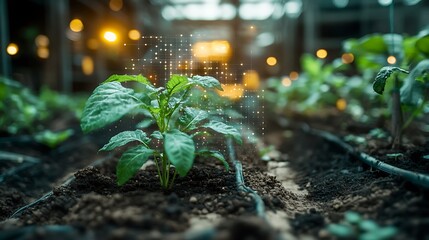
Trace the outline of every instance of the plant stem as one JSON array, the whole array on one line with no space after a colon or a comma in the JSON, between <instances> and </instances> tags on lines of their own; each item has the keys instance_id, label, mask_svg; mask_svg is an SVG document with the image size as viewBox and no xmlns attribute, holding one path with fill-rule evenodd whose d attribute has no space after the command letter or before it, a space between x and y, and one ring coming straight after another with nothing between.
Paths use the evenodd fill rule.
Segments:
<instances>
[{"instance_id":1,"label":"plant stem","mask_svg":"<svg viewBox=\"0 0 429 240\"><path fill-rule=\"evenodd\" d=\"M397 149L401 146L402 138L402 125L403 121L402 116L402 112L400 100L399 83L397 77L398 76L394 76L394 87L392 91L392 97L391 95L392 103L392 137L393 135L392 144L392 149Z\"/></svg>"},{"instance_id":2,"label":"plant stem","mask_svg":"<svg viewBox=\"0 0 429 240\"><path fill-rule=\"evenodd\" d=\"M157 170L161 185L163 185L163 181L159 166L157 159L157 157L155 154L154 157L155 163Z\"/></svg>"},{"instance_id":3,"label":"plant stem","mask_svg":"<svg viewBox=\"0 0 429 240\"><path fill-rule=\"evenodd\" d=\"M175 169L174 172L173 177L170 183L170 186L167 188L171 189L174 183L177 173L177 172Z\"/></svg>"},{"instance_id":4,"label":"plant stem","mask_svg":"<svg viewBox=\"0 0 429 240\"><path fill-rule=\"evenodd\" d=\"M402 130L403 130L408 127L417 115L422 112L426 104L427 94L429 94L429 92L427 92L424 96L423 101L421 101L420 105L415 109L414 110L411 115L404 124L403 123Z\"/></svg>"}]
</instances>

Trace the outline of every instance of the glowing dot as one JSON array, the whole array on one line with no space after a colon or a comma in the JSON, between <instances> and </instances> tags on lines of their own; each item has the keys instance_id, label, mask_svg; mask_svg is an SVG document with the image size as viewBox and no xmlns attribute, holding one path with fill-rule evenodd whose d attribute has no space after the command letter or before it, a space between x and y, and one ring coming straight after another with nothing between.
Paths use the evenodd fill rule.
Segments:
<instances>
[{"instance_id":1,"label":"glowing dot","mask_svg":"<svg viewBox=\"0 0 429 240\"><path fill-rule=\"evenodd\" d=\"M109 6L112 11L120 11L122 9L123 5L123 1L121 0L110 0L109 2Z\"/></svg>"},{"instance_id":2,"label":"glowing dot","mask_svg":"<svg viewBox=\"0 0 429 240\"><path fill-rule=\"evenodd\" d=\"M292 82L289 77L284 77L282 80L282 85L285 87L289 87L292 83Z\"/></svg>"},{"instance_id":3,"label":"glowing dot","mask_svg":"<svg viewBox=\"0 0 429 240\"><path fill-rule=\"evenodd\" d=\"M274 57L269 57L266 59L266 63L270 66L275 66L277 63L277 59Z\"/></svg>"},{"instance_id":4,"label":"glowing dot","mask_svg":"<svg viewBox=\"0 0 429 240\"><path fill-rule=\"evenodd\" d=\"M81 63L82 67L82 72L86 75L92 75L94 71L94 63L93 59L89 56L84 56L82 59Z\"/></svg>"},{"instance_id":5,"label":"glowing dot","mask_svg":"<svg viewBox=\"0 0 429 240\"><path fill-rule=\"evenodd\" d=\"M336 106L338 110L343 111L346 109L347 105L347 101L345 99L341 98L336 101Z\"/></svg>"},{"instance_id":6,"label":"glowing dot","mask_svg":"<svg viewBox=\"0 0 429 240\"><path fill-rule=\"evenodd\" d=\"M98 49L99 45L98 41L96 39L92 38L88 40L87 43L87 47L92 50L94 50Z\"/></svg>"},{"instance_id":7,"label":"glowing dot","mask_svg":"<svg viewBox=\"0 0 429 240\"><path fill-rule=\"evenodd\" d=\"M349 64L353 62L354 60L354 55L351 53L344 53L341 58L343 63L345 64Z\"/></svg>"},{"instance_id":8,"label":"glowing dot","mask_svg":"<svg viewBox=\"0 0 429 240\"><path fill-rule=\"evenodd\" d=\"M299 73L295 71L291 71L293 72L290 72L289 76L291 80L297 80L299 77Z\"/></svg>"},{"instance_id":9,"label":"glowing dot","mask_svg":"<svg viewBox=\"0 0 429 240\"><path fill-rule=\"evenodd\" d=\"M18 45L14 43L11 43L8 45L6 50L9 55L15 55L17 54L19 50Z\"/></svg>"},{"instance_id":10,"label":"glowing dot","mask_svg":"<svg viewBox=\"0 0 429 240\"><path fill-rule=\"evenodd\" d=\"M117 40L117 36L114 32L110 31L106 31L103 36L105 40L107 40L109 42L113 42Z\"/></svg>"},{"instance_id":11,"label":"glowing dot","mask_svg":"<svg viewBox=\"0 0 429 240\"><path fill-rule=\"evenodd\" d=\"M39 58L46 59L49 57L49 53L50 53L48 48L46 47L41 47L37 48L37 55Z\"/></svg>"},{"instance_id":12,"label":"glowing dot","mask_svg":"<svg viewBox=\"0 0 429 240\"><path fill-rule=\"evenodd\" d=\"M328 53L325 49L319 49L318 51L317 49L316 55L318 58L323 59L327 57Z\"/></svg>"},{"instance_id":13,"label":"glowing dot","mask_svg":"<svg viewBox=\"0 0 429 240\"><path fill-rule=\"evenodd\" d=\"M128 33L128 37L132 40L139 40L141 36L140 32L138 30L134 29L130 30Z\"/></svg>"},{"instance_id":14,"label":"glowing dot","mask_svg":"<svg viewBox=\"0 0 429 240\"><path fill-rule=\"evenodd\" d=\"M82 21L79 19L73 19L70 23L69 25L70 29L74 32L80 32L82 31L84 27Z\"/></svg>"},{"instance_id":15,"label":"glowing dot","mask_svg":"<svg viewBox=\"0 0 429 240\"><path fill-rule=\"evenodd\" d=\"M49 38L45 35L39 35L35 38L35 42L36 46L41 47L47 47L49 44Z\"/></svg>"},{"instance_id":16,"label":"glowing dot","mask_svg":"<svg viewBox=\"0 0 429 240\"><path fill-rule=\"evenodd\" d=\"M390 64L395 64L396 62L396 58L394 56L390 56L387 58L387 62Z\"/></svg>"}]
</instances>

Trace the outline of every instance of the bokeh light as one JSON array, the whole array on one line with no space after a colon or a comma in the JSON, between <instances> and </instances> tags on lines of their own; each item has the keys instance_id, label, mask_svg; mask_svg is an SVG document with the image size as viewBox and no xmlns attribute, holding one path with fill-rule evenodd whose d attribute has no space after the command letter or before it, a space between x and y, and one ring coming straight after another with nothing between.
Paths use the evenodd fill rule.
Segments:
<instances>
[{"instance_id":1,"label":"bokeh light","mask_svg":"<svg viewBox=\"0 0 429 240\"><path fill-rule=\"evenodd\" d=\"M10 43L7 47L7 49L6 50L9 55L16 55L18 53L19 49L18 45L14 43Z\"/></svg>"},{"instance_id":2,"label":"bokeh light","mask_svg":"<svg viewBox=\"0 0 429 240\"><path fill-rule=\"evenodd\" d=\"M282 84L284 87L288 87L291 86L292 82L290 78L288 77L283 77L282 80Z\"/></svg>"},{"instance_id":3,"label":"bokeh light","mask_svg":"<svg viewBox=\"0 0 429 240\"><path fill-rule=\"evenodd\" d=\"M289 77L291 80L297 80L299 77L299 73L295 71L291 71L293 72L290 72Z\"/></svg>"},{"instance_id":4,"label":"bokeh light","mask_svg":"<svg viewBox=\"0 0 429 240\"><path fill-rule=\"evenodd\" d=\"M112 11L116 11L116 12L121 10L123 7L123 1L121 0L110 0L109 3L109 7Z\"/></svg>"},{"instance_id":5,"label":"bokeh light","mask_svg":"<svg viewBox=\"0 0 429 240\"><path fill-rule=\"evenodd\" d=\"M328 54L327 50L323 49L318 49L316 52L316 56L321 59L322 59L326 58Z\"/></svg>"},{"instance_id":6,"label":"bokeh light","mask_svg":"<svg viewBox=\"0 0 429 240\"><path fill-rule=\"evenodd\" d=\"M115 42L117 39L117 34L111 31L105 31L103 35L103 37L106 41L111 42Z\"/></svg>"},{"instance_id":7,"label":"bokeh light","mask_svg":"<svg viewBox=\"0 0 429 240\"><path fill-rule=\"evenodd\" d=\"M260 85L260 78L258 72L254 70L249 70L244 73L243 74L243 82L244 88L248 90L255 91L259 89Z\"/></svg>"},{"instance_id":8,"label":"bokeh light","mask_svg":"<svg viewBox=\"0 0 429 240\"><path fill-rule=\"evenodd\" d=\"M266 60L266 63L270 66L275 66L277 64L277 60L276 58L271 56L272 57L268 57Z\"/></svg>"},{"instance_id":9,"label":"bokeh light","mask_svg":"<svg viewBox=\"0 0 429 240\"><path fill-rule=\"evenodd\" d=\"M39 34L41 35L38 35L35 39L35 43L37 47L47 47L49 44L49 38L45 35Z\"/></svg>"},{"instance_id":10,"label":"bokeh light","mask_svg":"<svg viewBox=\"0 0 429 240\"><path fill-rule=\"evenodd\" d=\"M351 64L354 60L354 55L351 53L343 53L341 58L343 63L346 64Z\"/></svg>"},{"instance_id":11,"label":"bokeh light","mask_svg":"<svg viewBox=\"0 0 429 240\"><path fill-rule=\"evenodd\" d=\"M345 99L341 98L336 101L336 106L338 110L343 111L346 109L347 105L347 101Z\"/></svg>"},{"instance_id":12,"label":"bokeh light","mask_svg":"<svg viewBox=\"0 0 429 240\"><path fill-rule=\"evenodd\" d=\"M128 36L131 40L135 40L135 41L140 39L141 37L141 35L139 31L135 29L133 29L128 32Z\"/></svg>"},{"instance_id":13,"label":"bokeh light","mask_svg":"<svg viewBox=\"0 0 429 240\"><path fill-rule=\"evenodd\" d=\"M82 67L82 72L86 75L92 75L94 71L94 63L93 59L89 56L84 56L82 59L81 63Z\"/></svg>"},{"instance_id":14,"label":"bokeh light","mask_svg":"<svg viewBox=\"0 0 429 240\"><path fill-rule=\"evenodd\" d=\"M387 59L387 61L388 63L393 65L394 64L395 64L397 60L396 59L394 56L389 56Z\"/></svg>"},{"instance_id":15,"label":"bokeh light","mask_svg":"<svg viewBox=\"0 0 429 240\"><path fill-rule=\"evenodd\" d=\"M49 58L49 53L50 55L49 49L46 47L38 47L37 50L37 56L42 59L46 59Z\"/></svg>"},{"instance_id":16,"label":"bokeh light","mask_svg":"<svg viewBox=\"0 0 429 240\"><path fill-rule=\"evenodd\" d=\"M80 32L82 31L84 27L83 22L79 19L75 18L77 19L73 19L70 23L69 26L71 31L76 32Z\"/></svg>"}]
</instances>

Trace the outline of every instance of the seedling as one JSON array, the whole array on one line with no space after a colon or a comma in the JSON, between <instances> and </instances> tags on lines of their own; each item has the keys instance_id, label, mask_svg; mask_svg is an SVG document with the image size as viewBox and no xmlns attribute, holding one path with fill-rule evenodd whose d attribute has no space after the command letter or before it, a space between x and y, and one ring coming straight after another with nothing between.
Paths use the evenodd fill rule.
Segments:
<instances>
[{"instance_id":1,"label":"seedling","mask_svg":"<svg viewBox=\"0 0 429 240\"><path fill-rule=\"evenodd\" d=\"M341 223L337 224L329 224L327 229L329 233L336 237L340 239L348 239L371 240L385 240L393 238L397 233L397 228L390 226L386 227L382 227L372 220L367 220L362 218L360 214L355 212L349 211L344 214L344 219Z\"/></svg>"},{"instance_id":2,"label":"seedling","mask_svg":"<svg viewBox=\"0 0 429 240\"><path fill-rule=\"evenodd\" d=\"M392 144L392 148L397 148L401 145L402 131L412 122L415 117L424 112L424 108L428 100L429 88L429 60L423 60L416 65L410 72L401 68L392 66L388 66L381 68L375 79L373 86L374 91L379 94L383 94L387 80L393 78L394 83L392 91L391 105L392 109L392 133L393 139ZM399 88L399 75L396 74L400 72L409 74L400 90ZM402 112L403 108L411 112L411 114L403 125L403 116Z\"/></svg>"},{"instance_id":3,"label":"seedling","mask_svg":"<svg viewBox=\"0 0 429 240\"><path fill-rule=\"evenodd\" d=\"M214 88L222 91L219 81L209 76L194 76L190 78L184 76L174 75L168 80L165 87L156 88L149 80L141 75L113 75L97 87L87 101L81 119L82 130L86 133L103 127L118 120L128 113L132 112L142 113L141 109L150 113L144 115L156 122L156 130L149 134L140 129L122 132L112 137L109 142L99 150L109 151L135 141L138 145L130 148L122 154L117 165L116 172L118 185L123 185L135 175L138 171L151 157L154 161L162 188L166 189L171 188L177 175L185 177L193 165L196 156L209 157L219 160L228 171L229 167L223 155L218 150L196 149L194 139L197 136L211 132L216 132L232 138L237 142L242 143L240 133L234 128L220 121L211 120L207 111L194 107L187 106L190 90L197 86L206 89ZM143 85L139 92L121 85L122 82L132 82Z\"/></svg>"}]
</instances>

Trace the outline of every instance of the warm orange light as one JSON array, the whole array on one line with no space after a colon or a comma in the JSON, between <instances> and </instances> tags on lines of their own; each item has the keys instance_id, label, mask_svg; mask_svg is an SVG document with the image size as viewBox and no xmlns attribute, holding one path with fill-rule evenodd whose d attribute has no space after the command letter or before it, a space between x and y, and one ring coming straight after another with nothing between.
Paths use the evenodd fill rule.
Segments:
<instances>
[{"instance_id":1,"label":"warm orange light","mask_svg":"<svg viewBox=\"0 0 429 240\"><path fill-rule=\"evenodd\" d=\"M18 53L19 49L18 45L14 43L10 43L7 47L7 49L6 50L9 55L16 55Z\"/></svg>"},{"instance_id":2,"label":"warm orange light","mask_svg":"<svg viewBox=\"0 0 429 240\"><path fill-rule=\"evenodd\" d=\"M247 70L243 75L243 82L244 88L248 90L255 91L259 89L260 85L260 80L258 72L254 70Z\"/></svg>"},{"instance_id":3,"label":"warm orange light","mask_svg":"<svg viewBox=\"0 0 429 240\"><path fill-rule=\"evenodd\" d=\"M328 53L325 49L320 49L316 51L316 56L321 59L323 59L327 57Z\"/></svg>"},{"instance_id":4,"label":"warm orange light","mask_svg":"<svg viewBox=\"0 0 429 240\"><path fill-rule=\"evenodd\" d=\"M203 61L217 61L224 62L228 61L231 56L231 48L229 42L224 40L214 40L216 41L206 42L198 42L194 44L193 45L193 49L194 55L198 60Z\"/></svg>"},{"instance_id":5,"label":"warm orange light","mask_svg":"<svg viewBox=\"0 0 429 240\"><path fill-rule=\"evenodd\" d=\"M46 47L38 47L37 50L37 54L39 58L45 59L49 58L49 53L50 55L49 49Z\"/></svg>"},{"instance_id":6,"label":"warm orange light","mask_svg":"<svg viewBox=\"0 0 429 240\"><path fill-rule=\"evenodd\" d=\"M138 30L134 29L130 30L128 33L128 37L132 40L139 40L141 36L140 32Z\"/></svg>"},{"instance_id":7,"label":"warm orange light","mask_svg":"<svg viewBox=\"0 0 429 240\"><path fill-rule=\"evenodd\" d=\"M266 63L270 66L275 66L277 63L277 59L274 57L269 57L266 59Z\"/></svg>"},{"instance_id":8,"label":"warm orange light","mask_svg":"<svg viewBox=\"0 0 429 240\"><path fill-rule=\"evenodd\" d=\"M83 30L84 26L81 20L79 19L74 19L70 22L69 26L71 31L76 32L81 32Z\"/></svg>"},{"instance_id":9,"label":"warm orange light","mask_svg":"<svg viewBox=\"0 0 429 240\"><path fill-rule=\"evenodd\" d=\"M92 50L94 50L98 49L99 45L99 43L96 39L92 38L88 40L87 43L87 47Z\"/></svg>"},{"instance_id":10,"label":"warm orange light","mask_svg":"<svg viewBox=\"0 0 429 240\"><path fill-rule=\"evenodd\" d=\"M225 97L226 97L232 100L236 100L242 97L244 93L244 89L242 85L240 84L222 84L222 87L224 91L217 91L220 96Z\"/></svg>"},{"instance_id":11,"label":"warm orange light","mask_svg":"<svg viewBox=\"0 0 429 240\"><path fill-rule=\"evenodd\" d=\"M49 38L45 35L39 34L41 35L38 35L35 39L35 43L37 47L47 47L49 44Z\"/></svg>"},{"instance_id":12,"label":"warm orange light","mask_svg":"<svg viewBox=\"0 0 429 240\"><path fill-rule=\"evenodd\" d=\"M291 79L288 77L283 77L282 81L282 85L285 87L289 87L292 83Z\"/></svg>"},{"instance_id":13,"label":"warm orange light","mask_svg":"<svg viewBox=\"0 0 429 240\"><path fill-rule=\"evenodd\" d=\"M111 31L106 31L105 33L104 31L103 37L106 41L111 42L115 42L117 40L117 36L116 33L115 33Z\"/></svg>"},{"instance_id":14,"label":"warm orange light","mask_svg":"<svg viewBox=\"0 0 429 240\"><path fill-rule=\"evenodd\" d=\"M344 53L341 58L343 63L346 64L351 64L354 60L354 55L351 53Z\"/></svg>"},{"instance_id":15,"label":"warm orange light","mask_svg":"<svg viewBox=\"0 0 429 240\"><path fill-rule=\"evenodd\" d=\"M390 56L387 58L387 62L390 64L395 64L397 60L396 59L394 56Z\"/></svg>"},{"instance_id":16,"label":"warm orange light","mask_svg":"<svg viewBox=\"0 0 429 240\"><path fill-rule=\"evenodd\" d=\"M347 105L347 101L345 99L341 98L336 101L336 106L338 110L343 111L346 109Z\"/></svg>"},{"instance_id":17,"label":"warm orange light","mask_svg":"<svg viewBox=\"0 0 429 240\"><path fill-rule=\"evenodd\" d=\"M94 71L94 64L93 59L89 56L84 56L82 59L81 63L82 67L82 72L86 75L92 75Z\"/></svg>"},{"instance_id":18,"label":"warm orange light","mask_svg":"<svg viewBox=\"0 0 429 240\"><path fill-rule=\"evenodd\" d=\"M123 1L121 0L110 0L109 2L109 6L112 11L120 11L123 7Z\"/></svg>"},{"instance_id":19,"label":"warm orange light","mask_svg":"<svg viewBox=\"0 0 429 240\"><path fill-rule=\"evenodd\" d=\"M299 77L299 73L295 71L291 71L293 72L290 72L289 76L291 80L297 80Z\"/></svg>"}]
</instances>

